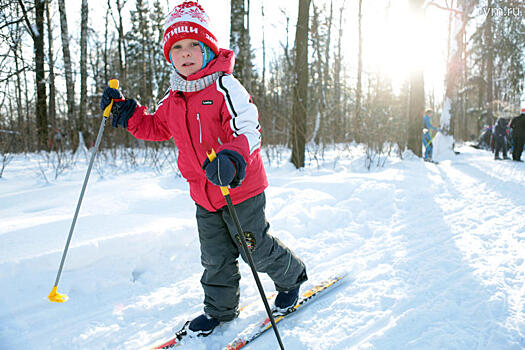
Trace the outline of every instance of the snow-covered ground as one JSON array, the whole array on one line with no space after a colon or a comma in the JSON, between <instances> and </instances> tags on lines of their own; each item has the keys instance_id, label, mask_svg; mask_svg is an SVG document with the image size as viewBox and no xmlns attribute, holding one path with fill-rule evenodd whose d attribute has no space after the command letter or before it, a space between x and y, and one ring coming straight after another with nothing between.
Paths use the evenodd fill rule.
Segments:
<instances>
[{"instance_id":1,"label":"snow-covered ground","mask_svg":"<svg viewBox=\"0 0 525 350\"><path fill-rule=\"evenodd\" d=\"M495 162L489 152L466 147L459 148L460 154L437 165L415 158L389 159L383 168L365 170L363 152L357 147L326 152L324 160L298 172L287 162L285 153L279 162L266 163L270 184L267 194L267 213L272 232L295 251L307 264L311 284L334 272L346 271L346 282L278 325L286 349L525 349L525 164L508 161ZM192 202L184 180L171 174L158 175L146 169L114 173L112 168L92 173L58 289L71 298L64 304L51 303L46 299L53 285L86 169L82 164L50 183L42 182L37 157L18 157L8 166L0 183L0 349L143 349L166 338L187 319L200 313L203 296L199 281L202 270ZM215 335L193 342L193 349L220 349L248 324L263 317L264 310L248 266L242 263L241 304L251 304L236 320L220 328ZM249 349L274 349L278 347L272 331L250 344ZM268 295L273 292L271 280L260 275Z\"/></svg>"}]
</instances>

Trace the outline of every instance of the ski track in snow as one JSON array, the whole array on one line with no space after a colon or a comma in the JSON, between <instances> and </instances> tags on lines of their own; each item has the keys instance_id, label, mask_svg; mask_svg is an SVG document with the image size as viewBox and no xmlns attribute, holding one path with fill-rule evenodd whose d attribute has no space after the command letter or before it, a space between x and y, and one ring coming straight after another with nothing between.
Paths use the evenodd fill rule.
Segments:
<instances>
[{"instance_id":1,"label":"ski track in snow","mask_svg":"<svg viewBox=\"0 0 525 350\"><path fill-rule=\"evenodd\" d=\"M297 171L285 161L267 166L270 184L267 193L267 214L272 232L308 264L309 285L330 274L346 272L347 277L341 285L278 325L286 349L524 349L525 341L525 163L494 162L488 152L462 146L459 155L436 166L417 159L389 159L384 167L369 172L363 169L364 159L359 149L327 152L323 164ZM5 295L0 300L0 349L143 349L167 338L189 318L201 313L203 296L199 281L201 272L194 207L183 179L144 171L100 177L92 173L58 289L71 298L66 304L50 303L46 298L53 285L84 175L82 166L48 185L38 180L34 161L18 157L6 169L5 178L0 180L0 280ZM218 328L215 335L193 341L192 349L219 349L233 339L245 326L264 317L264 310L248 266L241 262L241 304L248 305L239 318ZM248 346L252 349L278 348L271 330ZM260 275L268 296L274 292L270 278Z\"/></svg>"}]
</instances>

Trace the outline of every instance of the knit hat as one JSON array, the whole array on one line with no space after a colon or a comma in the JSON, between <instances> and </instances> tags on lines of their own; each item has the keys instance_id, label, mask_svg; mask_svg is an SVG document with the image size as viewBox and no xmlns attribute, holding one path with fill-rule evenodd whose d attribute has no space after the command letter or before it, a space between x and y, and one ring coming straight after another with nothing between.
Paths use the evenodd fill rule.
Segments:
<instances>
[{"instance_id":1,"label":"knit hat","mask_svg":"<svg viewBox=\"0 0 525 350\"><path fill-rule=\"evenodd\" d=\"M164 26L163 47L164 55L167 61L171 63L169 52L173 44L180 40L187 39L193 39L203 43L207 46L217 55L219 51L216 37L213 34L208 15L204 11L204 10L197 2L191 1L186 1L178 5L169 13Z\"/></svg>"}]
</instances>

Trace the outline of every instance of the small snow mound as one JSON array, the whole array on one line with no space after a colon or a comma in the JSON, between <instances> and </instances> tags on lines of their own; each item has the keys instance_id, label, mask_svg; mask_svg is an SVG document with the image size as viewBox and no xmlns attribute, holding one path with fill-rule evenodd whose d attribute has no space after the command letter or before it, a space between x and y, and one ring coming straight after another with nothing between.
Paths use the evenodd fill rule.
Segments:
<instances>
[{"instance_id":1,"label":"small snow mound","mask_svg":"<svg viewBox=\"0 0 525 350\"><path fill-rule=\"evenodd\" d=\"M435 138L433 144L434 142L433 159L436 161L452 160L455 156L455 153L453 149L454 145L454 141L452 136L441 134L443 133L438 133Z\"/></svg>"}]
</instances>

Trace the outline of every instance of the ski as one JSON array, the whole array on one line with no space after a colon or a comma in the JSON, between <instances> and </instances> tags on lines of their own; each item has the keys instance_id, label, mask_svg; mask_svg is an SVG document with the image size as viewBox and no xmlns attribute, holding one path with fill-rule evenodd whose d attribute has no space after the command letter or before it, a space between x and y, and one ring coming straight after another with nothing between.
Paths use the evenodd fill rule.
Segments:
<instances>
[{"instance_id":1,"label":"ski","mask_svg":"<svg viewBox=\"0 0 525 350\"><path fill-rule=\"evenodd\" d=\"M321 295L327 290L336 285L344 278L344 275L333 277L318 284L303 293L295 305L284 313L278 313L274 311L274 318L276 324L281 321L287 316L296 312L312 300ZM267 316L264 321L255 323L249 326L242 332L231 342L222 350L237 350L242 348L249 343L253 341L273 326Z\"/></svg>"},{"instance_id":2,"label":"ski","mask_svg":"<svg viewBox=\"0 0 525 350\"><path fill-rule=\"evenodd\" d=\"M170 349L175 348L181 346L185 335L187 335L185 331L185 327L184 327L179 331L177 332L175 336L164 343L163 343L152 348L150 349L152 350L165 349Z\"/></svg>"},{"instance_id":3,"label":"ski","mask_svg":"<svg viewBox=\"0 0 525 350\"><path fill-rule=\"evenodd\" d=\"M158 350L173 349L179 347L185 343L188 337L187 333L186 328L189 322L188 320L182 328L182 329L176 332L174 337L162 343L151 348L150 350ZM261 301L260 300L253 301L245 305L239 309L239 313L246 309L250 307ZM276 297L277 293L274 293L267 297L269 301ZM219 323L218 329L221 325Z\"/></svg>"},{"instance_id":4,"label":"ski","mask_svg":"<svg viewBox=\"0 0 525 350\"><path fill-rule=\"evenodd\" d=\"M310 301L323 293L323 292L336 285L344 278L344 275L333 277L328 279L303 292L295 306L294 306L284 313L279 313L274 310L274 317L276 324L282 320L287 316L297 311ZM231 342L223 350L235 350L240 349L250 342L251 342L272 327L272 324L267 316L264 321L255 323L249 326L243 331ZM161 344L150 349L153 350L161 350L178 348L186 343L189 337L186 330L187 322L175 335L174 337ZM241 311L256 303L252 302L239 309ZM276 295L275 293L267 298L272 300Z\"/></svg>"}]
</instances>

